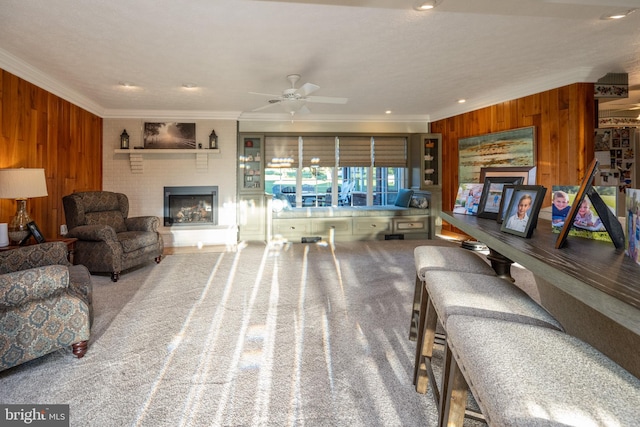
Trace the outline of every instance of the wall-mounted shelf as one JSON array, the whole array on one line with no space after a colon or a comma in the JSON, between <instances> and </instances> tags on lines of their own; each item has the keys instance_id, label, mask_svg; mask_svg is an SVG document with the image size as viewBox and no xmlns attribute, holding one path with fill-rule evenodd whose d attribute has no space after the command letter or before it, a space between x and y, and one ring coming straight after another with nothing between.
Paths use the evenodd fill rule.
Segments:
<instances>
[{"instance_id":1,"label":"wall-mounted shelf","mask_svg":"<svg viewBox=\"0 0 640 427\"><path fill-rule=\"evenodd\" d=\"M115 149L114 154L129 154L130 166L132 173L143 173L143 161L145 156L150 157L150 156L172 154L195 154L196 160L196 169L199 171L206 171L208 168L208 154L220 154L220 149L136 149Z\"/></svg>"}]
</instances>

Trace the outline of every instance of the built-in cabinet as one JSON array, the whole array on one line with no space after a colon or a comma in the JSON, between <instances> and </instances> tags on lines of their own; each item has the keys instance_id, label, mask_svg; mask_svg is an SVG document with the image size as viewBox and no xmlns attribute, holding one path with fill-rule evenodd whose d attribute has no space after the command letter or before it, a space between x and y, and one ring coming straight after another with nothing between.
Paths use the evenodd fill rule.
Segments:
<instances>
[{"instance_id":1,"label":"built-in cabinet","mask_svg":"<svg viewBox=\"0 0 640 427\"><path fill-rule=\"evenodd\" d=\"M424 239L433 238L429 209L394 210L381 208L375 211L370 210L362 211L357 208L319 208L318 211L299 212L293 211L274 214L272 221L272 231L274 237L286 239L290 241L299 242L306 238L315 238L319 237L326 240L343 241L366 240L381 240L393 238L412 239ZM337 216L328 218L329 214Z\"/></svg>"},{"instance_id":2,"label":"built-in cabinet","mask_svg":"<svg viewBox=\"0 0 640 427\"><path fill-rule=\"evenodd\" d=\"M439 214L442 209L442 135L438 133L428 133L424 134L413 134L411 140L411 151L410 165L413 179L410 186L415 189L425 190L431 192L431 228L436 233L440 232L442 225L442 221Z\"/></svg>"},{"instance_id":3,"label":"built-in cabinet","mask_svg":"<svg viewBox=\"0 0 640 427\"><path fill-rule=\"evenodd\" d=\"M266 231L267 217L266 212L268 204L267 196L264 191L264 136L255 134L239 134L238 138L237 155L238 187L238 214L239 240L254 240L263 241L267 238Z\"/></svg>"}]
</instances>

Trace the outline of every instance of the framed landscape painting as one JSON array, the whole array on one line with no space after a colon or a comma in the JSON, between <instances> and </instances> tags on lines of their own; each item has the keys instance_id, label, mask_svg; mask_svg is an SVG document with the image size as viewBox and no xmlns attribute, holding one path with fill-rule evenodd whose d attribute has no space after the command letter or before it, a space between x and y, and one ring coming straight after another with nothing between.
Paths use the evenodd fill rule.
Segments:
<instances>
[{"instance_id":1,"label":"framed landscape painting","mask_svg":"<svg viewBox=\"0 0 640 427\"><path fill-rule=\"evenodd\" d=\"M179 123L171 122L153 123L149 122L144 124L143 140L145 149L196 149L196 132L195 123Z\"/></svg>"},{"instance_id":2,"label":"framed landscape painting","mask_svg":"<svg viewBox=\"0 0 640 427\"><path fill-rule=\"evenodd\" d=\"M459 161L459 182L480 182L480 172L483 167L500 166L509 167L535 166L535 127L531 126L502 132L488 134L466 138L458 139Z\"/></svg>"}]
</instances>

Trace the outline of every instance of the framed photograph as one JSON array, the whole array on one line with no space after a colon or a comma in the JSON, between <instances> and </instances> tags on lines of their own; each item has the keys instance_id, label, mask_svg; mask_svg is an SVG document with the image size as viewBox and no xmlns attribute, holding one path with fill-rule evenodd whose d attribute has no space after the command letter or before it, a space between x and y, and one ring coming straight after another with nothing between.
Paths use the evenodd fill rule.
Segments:
<instances>
[{"instance_id":1,"label":"framed photograph","mask_svg":"<svg viewBox=\"0 0 640 427\"><path fill-rule=\"evenodd\" d=\"M482 194L483 184L473 183L464 183L460 185L456 198L454 206L453 213L457 213L469 215L476 215Z\"/></svg>"},{"instance_id":2,"label":"framed photograph","mask_svg":"<svg viewBox=\"0 0 640 427\"><path fill-rule=\"evenodd\" d=\"M615 214L610 211L609 208L593 187L593 181L597 171L598 161L595 157L588 167L584 177L573 200L571 207L566 217L555 244L555 248L559 249L563 247L570 232L574 226L576 219L580 220L579 214L580 208L585 205L583 201L586 195L589 199L616 248L623 248L625 244L624 232L620 223Z\"/></svg>"},{"instance_id":3,"label":"framed photograph","mask_svg":"<svg viewBox=\"0 0 640 427\"><path fill-rule=\"evenodd\" d=\"M502 224L503 220L505 217L513 194L513 190L515 186L507 184L503 186L503 191L500 204L499 212L496 218L497 224Z\"/></svg>"},{"instance_id":4,"label":"framed photograph","mask_svg":"<svg viewBox=\"0 0 640 427\"><path fill-rule=\"evenodd\" d=\"M591 239L611 242L611 239L600 216L591 202L589 197L585 197L582 201L575 218L573 226L569 231L569 235ZM551 229L553 233L559 233L563 226L566 218L574 201L580 186L553 185L551 194L552 206ZM617 210L617 199L618 187L614 186L594 186L593 188L598 194L613 215Z\"/></svg>"},{"instance_id":5,"label":"framed photograph","mask_svg":"<svg viewBox=\"0 0 640 427\"><path fill-rule=\"evenodd\" d=\"M458 143L459 161L459 169L458 182L480 182L480 171L482 167L513 167L536 166L535 151L535 126L506 131L459 139ZM534 183L526 183L531 186Z\"/></svg>"},{"instance_id":6,"label":"framed photograph","mask_svg":"<svg viewBox=\"0 0 640 427\"><path fill-rule=\"evenodd\" d=\"M530 238L536 226L538 214L546 193L546 188L542 186L522 186L514 186L512 196L506 214L501 225L501 231L516 235L521 237Z\"/></svg>"},{"instance_id":7,"label":"framed photograph","mask_svg":"<svg viewBox=\"0 0 640 427\"><path fill-rule=\"evenodd\" d=\"M31 234L37 242L38 243L43 243L46 241L42 233L38 227L35 222L32 221L26 224Z\"/></svg>"},{"instance_id":8,"label":"framed photograph","mask_svg":"<svg viewBox=\"0 0 640 427\"><path fill-rule=\"evenodd\" d=\"M196 132L195 123L186 123L164 122L162 123L145 123L144 126L143 140L145 149L196 149Z\"/></svg>"},{"instance_id":9,"label":"framed photograph","mask_svg":"<svg viewBox=\"0 0 640 427\"><path fill-rule=\"evenodd\" d=\"M494 167L482 167L480 170L480 182L484 182L486 177L521 177L523 180L520 185L536 185L536 166L510 167L500 167L496 166Z\"/></svg>"},{"instance_id":10,"label":"framed photograph","mask_svg":"<svg viewBox=\"0 0 640 427\"><path fill-rule=\"evenodd\" d=\"M482 218L497 219L498 214L500 211L500 206L504 184L519 185L523 185L523 177L485 177L481 198L479 203L477 216Z\"/></svg>"}]
</instances>

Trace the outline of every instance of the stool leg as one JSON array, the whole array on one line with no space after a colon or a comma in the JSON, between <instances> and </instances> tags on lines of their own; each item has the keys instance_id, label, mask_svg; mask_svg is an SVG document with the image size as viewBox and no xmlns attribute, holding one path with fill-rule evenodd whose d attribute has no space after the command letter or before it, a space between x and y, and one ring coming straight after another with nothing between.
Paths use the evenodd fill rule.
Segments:
<instances>
[{"instance_id":1,"label":"stool leg","mask_svg":"<svg viewBox=\"0 0 640 427\"><path fill-rule=\"evenodd\" d=\"M413 341L417 340L418 330L418 325L420 312L421 296L423 284L421 279L416 275L414 294L413 301L411 309L411 320L410 327L409 340Z\"/></svg>"},{"instance_id":2,"label":"stool leg","mask_svg":"<svg viewBox=\"0 0 640 427\"><path fill-rule=\"evenodd\" d=\"M416 358L414 368L414 383L416 387L416 391L423 394L427 392L429 380L433 380L433 372L431 368L431 361L435 338L435 332L438 320L437 315L426 290L427 289L423 289L422 296L420 317L418 341L416 348ZM438 397L438 390L433 389L434 396Z\"/></svg>"},{"instance_id":3,"label":"stool leg","mask_svg":"<svg viewBox=\"0 0 640 427\"><path fill-rule=\"evenodd\" d=\"M442 411L439 415L439 427L462 427L464 422L468 390L468 386L456 361L450 354L450 352L447 348L445 351L449 355L444 357L447 361L445 365L449 364L448 375L443 376L442 407ZM444 383L445 379L447 383L446 389Z\"/></svg>"}]
</instances>

